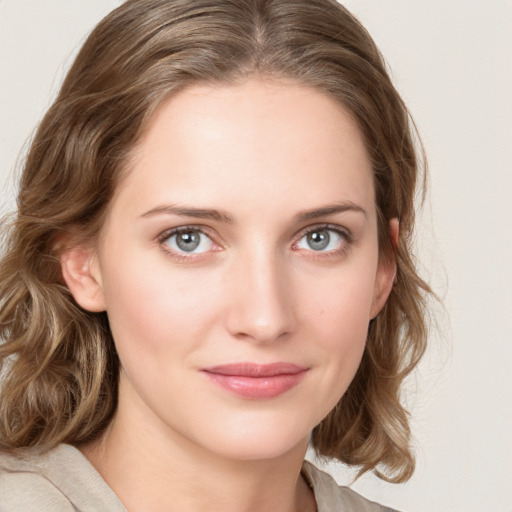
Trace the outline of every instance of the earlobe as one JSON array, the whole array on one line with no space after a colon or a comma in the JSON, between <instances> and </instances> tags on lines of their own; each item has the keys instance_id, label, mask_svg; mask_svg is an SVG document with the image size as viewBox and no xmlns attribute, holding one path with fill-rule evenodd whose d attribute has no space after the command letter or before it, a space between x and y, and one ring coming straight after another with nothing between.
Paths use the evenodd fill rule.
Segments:
<instances>
[{"instance_id":1,"label":"earlobe","mask_svg":"<svg viewBox=\"0 0 512 512\"><path fill-rule=\"evenodd\" d=\"M78 305L91 312L101 312L106 310L106 306L104 298L100 272L96 252L93 247L80 246L76 246L63 251L60 256L61 269L64 280Z\"/></svg>"},{"instance_id":2,"label":"earlobe","mask_svg":"<svg viewBox=\"0 0 512 512\"><path fill-rule=\"evenodd\" d=\"M393 287L396 275L396 260L390 256L382 255L379 260L374 289L374 294L370 314L371 319L375 318L383 308ZM394 218L389 221L389 237L394 247L397 247L399 242L399 223L398 219Z\"/></svg>"}]
</instances>

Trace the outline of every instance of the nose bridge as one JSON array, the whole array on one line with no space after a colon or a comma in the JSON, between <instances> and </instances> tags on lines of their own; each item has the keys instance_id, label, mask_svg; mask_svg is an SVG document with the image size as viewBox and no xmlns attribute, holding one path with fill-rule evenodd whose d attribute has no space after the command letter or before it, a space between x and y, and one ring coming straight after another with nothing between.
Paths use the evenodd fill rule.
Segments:
<instances>
[{"instance_id":1,"label":"nose bridge","mask_svg":"<svg viewBox=\"0 0 512 512\"><path fill-rule=\"evenodd\" d=\"M232 280L232 294L228 317L228 328L233 335L249 337L258 342L271 342L292 331L294 326L293 302L292 291L289 273L282 255L273 248L259 244L249 251L245 251L238 257L233 269Z\"/></svg>"}]
</instances>

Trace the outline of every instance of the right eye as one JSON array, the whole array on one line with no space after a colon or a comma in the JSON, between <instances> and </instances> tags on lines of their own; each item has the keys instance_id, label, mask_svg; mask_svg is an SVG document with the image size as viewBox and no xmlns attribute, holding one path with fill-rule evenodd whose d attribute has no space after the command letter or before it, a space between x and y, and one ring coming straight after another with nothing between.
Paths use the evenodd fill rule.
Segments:
<instances>
[{"instance_id":1,"label":"right eye","mask_svg":"<svg viewBox=\"0 0 512 512\"><path fill-rule=\"evenodd\" d=\"M210 237L197 228L178 228L166 233L165 238L162 239L161 243L167 246L168 249L181 255L192 254L197 254L204 253L212 249L214 244Z\"/></svg>"}]
</instances>

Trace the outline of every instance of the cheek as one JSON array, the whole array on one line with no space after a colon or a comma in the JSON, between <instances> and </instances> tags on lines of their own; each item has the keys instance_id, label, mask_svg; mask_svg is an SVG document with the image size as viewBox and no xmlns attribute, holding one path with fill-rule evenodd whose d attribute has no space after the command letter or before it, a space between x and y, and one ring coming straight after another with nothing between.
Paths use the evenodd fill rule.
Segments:
<instances>
[{"instance_id":1,"label":"cheek","mask_svg":"<svg viewBox=\"0 0 512 512\"><path fill-rule=\"evenodd\" d=\"M198 344L211 327L217 312L219 286L214 281L214 276L174 269L169 266L138 265L136 261L125 261L105 273L110 277L104 284L104 289L110 325L120 356L124 353L128 356L132 354L136 357L158 357L167 352L177 352L183 349L191 350Z\"/></svg>"},{"instance_id":2,"label":"cheek","mask_svg":"<svg viewBox=\"0 0 512 512\"><path fill-rule=\"evenodd\" d=\"M324 401L333 407L351 382L358 368L366 344L374 286L374 275L368 271L368 266L354 267L334 272L324 279L317 280L315 287L308 286L309 294L305 287L297 291L296 295L301 298L301 324L307 328L306 338L315 348L315 363L323 366L322 384L317 389L324 389L327 394Z\"/></svg>"},{"instance_id":3,"label":"cheek","mask_svg":"<svg viewBox=\"0 0 512 512\"><path fill-rule=\"evenodd\" d=\"M300 299L302 312L308 323L329 334L325 338L329 340L335 338L334 333L342 334L349 339L351 332L358 340L361 333L366 333L369 322L374 293L375 272L372 271L373 265L368 261L368 265L360 264L334 270L314 279L303 279L295 294Z\"/></svg>"}]
</instances>

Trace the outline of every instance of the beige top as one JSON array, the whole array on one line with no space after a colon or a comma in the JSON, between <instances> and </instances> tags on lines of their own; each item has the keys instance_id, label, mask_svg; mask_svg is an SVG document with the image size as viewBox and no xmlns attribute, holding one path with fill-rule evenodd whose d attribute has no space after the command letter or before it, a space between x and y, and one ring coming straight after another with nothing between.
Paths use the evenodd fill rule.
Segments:
<instances>
[{"instance_id":1,"label":"beige top","mask_svg":"<svg viewBox=\"0 0 512 512\"><path fill-rule=\"evenodd\" d=\"M80 451L69 445L64 444L42 455L13 456L0 453L0 512L127 512L126 508L100 475ZM347 487L339 487L333 478L306 461L303 467L303 472L314 492L319 512L394 512L392 510L365 499Z\"/></svg>"}]
</instances>

